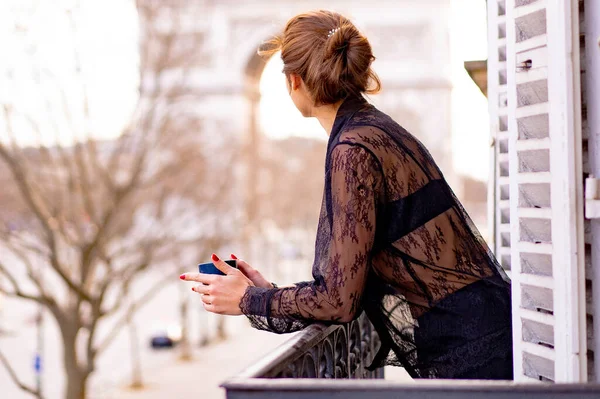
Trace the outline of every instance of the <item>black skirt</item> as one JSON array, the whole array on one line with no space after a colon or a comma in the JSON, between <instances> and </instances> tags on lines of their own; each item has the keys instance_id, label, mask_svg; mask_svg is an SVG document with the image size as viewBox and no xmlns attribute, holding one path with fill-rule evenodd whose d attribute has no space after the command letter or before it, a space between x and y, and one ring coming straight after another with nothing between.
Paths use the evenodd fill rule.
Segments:
<instances>
[{"instance_id":1,"label":"black skirt","mask_svg":"<svg viewBox=\"0 0 600 399\"><path fill-rule=\"evenodd\" d=\"M419 368L431 370L430 377L437 378L458 379L513 380L512 326L510 284L493 277L469 285L442 300L426 313L417 319L418 324L415 330L415 343Z\"/></svg>"}]
</instances>

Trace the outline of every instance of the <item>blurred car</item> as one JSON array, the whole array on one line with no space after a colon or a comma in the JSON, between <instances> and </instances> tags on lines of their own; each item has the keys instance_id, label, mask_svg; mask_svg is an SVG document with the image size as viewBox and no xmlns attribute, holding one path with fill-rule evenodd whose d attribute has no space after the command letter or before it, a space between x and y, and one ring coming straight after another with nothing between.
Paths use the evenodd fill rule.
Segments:
<instances>
[{"instance_id":1,"label":"blurred car","mask_svg":"<svg viewBox=\"0 0 600 399\"><path fill-rule=\"evenodd\" d=\"M170 348L176 345L176 343L170 338L165 334L157 333L157 334L151 337L151 347L155 349L164 348Z\"/></svg>"},{"instance_id":2,"label":"blurred car","mask_svg":"<svg viewBox=\"0 0 600 399\"><path fill-rule=\"evenodd\" d=\"M150 343L151 348L155 349L170 348L174 347L180 342L181 338L181 327L176 325L172 325L165 328L161 328L157 329L151 336Z\"/></svg>"}]
</instances>

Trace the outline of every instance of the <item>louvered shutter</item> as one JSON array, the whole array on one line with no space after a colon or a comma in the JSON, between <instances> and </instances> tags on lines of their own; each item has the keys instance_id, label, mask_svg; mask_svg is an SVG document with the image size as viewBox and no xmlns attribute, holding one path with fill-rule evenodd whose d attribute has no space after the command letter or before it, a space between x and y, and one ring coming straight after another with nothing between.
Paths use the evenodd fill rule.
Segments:
<instances>
[{"instance_id":1,"label":"louvered shutter","mask_svg":"<svg viewBox=\"0 0 600 399\"><path fill-rule=\"evenodd\" d=\"M579 94L579 34L577 2L552 0L490 0L488 4L490 37L490 111L493 125L497 123L495 146L496 253L504 266L510 268L513 285L513 313L515 378L519 380L577 382L586 380L585 301L583 218L582 146Z\"/></svg>"},{"instance_id":2,"label":"louvered shutter","mask_svg":"<svg viewBox=\"0 0 600 399\"><path fill-rule=\"evenodd\" d=\"M509 275L511 268L510 245L510 209L508 142L507 100L506 41L506 27L505 0L490 0L488 4L489 53L488 58L488 91L489 109L491 117L492 155L491 180L489 202L494 207L490 211L492 225L493 238L492 247L498 259Z\"/></svg>"},{"instance_id":3,"label":"louvered shutter","mask_svg":"<svg viewBox=\"0 0 600 399\"><path fill-rule=\"evenodd\" d=\"M600 2L596 0L580 0L580 9L580 37L581 65L582 103L583 149L584 160L583 165L585 174L592 174L596 178L600 177L600 116L597 111L600 106ZM586 298L588 357L588 381L600 382L600 361L594 362L594 354L600 353L600 333L593 333L600 331L600 290L600 269L592 261L592 257L597 264L600 260L600 222L597 214L590 220L586 220L586 244L585 252L586 260ZM600 207L594 204L588 207L586 203L586 213L592 213ZM586 194L590 188L586 187Z\"/></svg>"}]
</instances>

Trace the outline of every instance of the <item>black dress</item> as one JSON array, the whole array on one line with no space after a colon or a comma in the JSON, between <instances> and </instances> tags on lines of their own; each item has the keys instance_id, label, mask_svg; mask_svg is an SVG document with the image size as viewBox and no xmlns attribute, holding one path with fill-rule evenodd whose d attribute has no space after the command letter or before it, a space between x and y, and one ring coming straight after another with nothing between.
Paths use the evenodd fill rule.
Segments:
<instances>
[{"instance_id":1,"label":"black dress","mask_svg":"<svg viewBox=\"0 0 600 399\"><path fill-rule=\"evenodd\" d=\"M392 365L403 366L413 378L512 379L512 344L510 282L424 146L412 135L361 97L350 97L340 107L329 139L325 167L325 187L316 241L312 281L298 283L292 287L269 289L248 287L239 307L256 328L281 333L297 331L314 322L345 323L359 316L364 311L378 332L382 345L370 368Z\"/></svg>"}]
</instances>

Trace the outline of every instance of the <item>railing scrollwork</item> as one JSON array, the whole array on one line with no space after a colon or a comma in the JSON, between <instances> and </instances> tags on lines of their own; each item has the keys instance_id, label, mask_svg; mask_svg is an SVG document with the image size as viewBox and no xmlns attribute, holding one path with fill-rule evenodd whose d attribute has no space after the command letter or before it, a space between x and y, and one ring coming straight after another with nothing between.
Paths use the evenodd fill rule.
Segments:
<instances>
[{"instance_id":1,"label":"railing scrollwork","mask_svg":"<svg viewBox=\"0 0 600 399\"><path fill-rule=\"evenodd\" d=\"M256 365L242 373L246 378L323 378L334 379L363 378L383 378L383 370L373 371L366 370L380 344L379 338L365 314L348 324L327 326L318 324L310 326L292 338Z\"/></svg>"}]
</instances>

